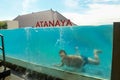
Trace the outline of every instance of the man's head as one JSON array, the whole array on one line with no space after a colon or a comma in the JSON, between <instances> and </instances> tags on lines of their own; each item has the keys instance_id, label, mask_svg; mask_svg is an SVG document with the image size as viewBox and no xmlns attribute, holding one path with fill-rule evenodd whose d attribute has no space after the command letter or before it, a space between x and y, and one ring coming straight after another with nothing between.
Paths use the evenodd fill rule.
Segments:
<instances>
[{"instance_id":1,"label":"man's head","mask_svg":"<svg viewBox=\"0 0 120 80\"><path fill-rule=\"evenodd\" d=\"M64 51L66 50L60 50L59 52L61 58L62 56L62 58L66 56L68 54Z\"/></svg>"}]
</instances>

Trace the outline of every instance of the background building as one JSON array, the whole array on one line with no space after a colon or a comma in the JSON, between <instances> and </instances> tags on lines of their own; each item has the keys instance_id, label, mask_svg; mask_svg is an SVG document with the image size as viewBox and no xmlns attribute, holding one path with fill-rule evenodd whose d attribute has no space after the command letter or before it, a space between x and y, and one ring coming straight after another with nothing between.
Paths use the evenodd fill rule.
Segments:
<instances>
[{"instance_id":1,"label":"background building","mask_svg":"<svg viewBox=\"0 0 120 80\"><path fill-rule=\"evenodd\" d=\"M15 28L28 27L49 27L53 26L51 27L60 26L73 26L77 25L75 24L65 17L58 12L57 11L53 11L52 9L50 10L48 10L34 13L22 15L17 16L16 18L11 21L0 21L0 29L11 29Z\"/></svg>"},{"instance_id":2,"label":"background building","mask_svg":"<svg viewBox=\"0 0 120 80\"><path fill-rule=\"evenodd\" d=\"M9 29L18 28L19 26L19 25L18 21L7 21L7 28Z\"/></svg>"},{"instance_id":3,"label":"background building","mask_svg":"<svg viewBox=\"0 0 120 80\"><path fill-rule=\"evenodd\" d=\"M18 28L19 24L18 25L18 21L0 21L0 29L9 29Z\"/></svg>"},{"instance_id":4,"label":"background building","mask_svg":"<svg viewBox=\"0 0 120 80\"><path fill-rule=\"evenodd\" d=\"M67 22L63 24L65 25L62 24L61 20L64 20L62 21L67 20L65 21L69 20L66 18L58 12L57 11L53 11L52 9L50 10L49 10L33 13L24 15L20 15L16 17L13 21L18 21L19 25L19 27L32 27L30 26L35 27L37 27L39 24L40 26L39 27L44 27L49 25L49 23L54 21L55 23L54 22L55 25L53 26L60 26L58 25L63 26L68 25L67 24ZM70 26L74 26L75 24L71 22L73 24ZM42 24L44 25L40 25L41 23L42 21L43 23Z\"/></svg>"}]
</instances>

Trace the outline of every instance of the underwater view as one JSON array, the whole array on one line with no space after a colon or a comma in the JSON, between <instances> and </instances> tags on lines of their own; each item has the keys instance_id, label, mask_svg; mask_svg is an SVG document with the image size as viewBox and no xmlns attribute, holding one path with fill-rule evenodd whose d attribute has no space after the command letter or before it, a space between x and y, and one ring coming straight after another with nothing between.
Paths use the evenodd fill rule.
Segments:
<instances>
[{"instance_id":1,"label":"underwater view","mask_svg":"<svg viewBox=\"0 0 120 80\"><path fill-rule=\"evenodd\" d=\"M43 27L39 28L35 28L29 27L25 28L13 29L4 30L0 30L0 35L1 33L4 37L5 48L6 56L28 62L33 63L39 65L45 66L51 68L62 70L69 72L73 72L79 74L102 78L105 79L110 80L111 74L112 57L113 39L113 25L103 25L99 26L83 26L63 27L51 27L47 28ZM69 64L59 67L54 65L60 64L62 59L59 52L62 50L66 52L66 55L81 56L81 55L86 57L82 58L86 61L85 65L81 66L83 67L78 68L70 67L73 65ZM92 59L99 60L99 64L91 62L92 64L88 63L90 62L88 61ZM96 58L95 51L95 50L101 53L97 54L97 57ZM78 63L80 62L76 61L72 63L74 63L78 62ZM35 67L33 66L32 66L33 68Z\"/></svg>"}]
</instances>

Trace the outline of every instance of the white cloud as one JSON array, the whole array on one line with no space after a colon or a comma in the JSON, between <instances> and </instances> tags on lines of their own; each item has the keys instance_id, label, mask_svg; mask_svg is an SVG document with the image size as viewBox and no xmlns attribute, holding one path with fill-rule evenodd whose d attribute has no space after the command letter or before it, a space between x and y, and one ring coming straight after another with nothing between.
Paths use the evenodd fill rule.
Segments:
<instances>
[{"instance_id":1,"label":"white cloud","mask_svg":"<svg viewBox=\"0 0 120 80\"><path fill-rule=\"evenodd\" d=\"M114 0L93 0L93 2L105 2L112 1Z\"/></svg>"},{"instance_id":2,"label":"white cloud","mask_svg":"<svg viewBox=\"0 0 120 80\"><path fill-rule=\"evenodd\" d=\"M71 8L75 8L79 7L79 0L64 0L65 7L66 6Z\"/></svg>"},{"instance_id":3,"label":"white cloud","mask_svg":"<svg viewBox=\"0 0 120 80\"><path fill-rule=\"evenodd\" d=\"M89 10L84 13L86 14L75 13L71 13L67 12L63 13L63 15L70 19L75 23L79 25L93 25L108 24L112 24L114 22L118 22L119 21L120 23L120 5L115 5L101 4L91 4L89 5L90 9Z\"/></svg>"},{"instance_id":4,"label":"white cloud","mask_svg":"<svg viewBox=\"0 0 120 80\"><path fill-rule=\"evenodd\" d=\"M8 16L10 17L6 16L8 17L0 17L0 21L2 21L11 20L15 18L17 16Z\"/></svg>"},{"instance_id":5,"label":"white cloud","mask_svg":"<svg viewBox=\"0 0 120 80\"><path fill-rule=\"evenodd\" d=\"M22 10L23 8L22 13L23 14L27 13L27 12L30 8L32 5L32 3L34 3L38 0L23 0L22 5Z\"/></svg>"},{"instance_id":6,"label":"white cloud","mask_svg":"<svg viewBox=\"0 0 120 80\"><path fill-rule=\"evenodd\" d=\"M91 0L95 3L100 2L118 2L120 0Z\"/></svg>"}]
</instances>

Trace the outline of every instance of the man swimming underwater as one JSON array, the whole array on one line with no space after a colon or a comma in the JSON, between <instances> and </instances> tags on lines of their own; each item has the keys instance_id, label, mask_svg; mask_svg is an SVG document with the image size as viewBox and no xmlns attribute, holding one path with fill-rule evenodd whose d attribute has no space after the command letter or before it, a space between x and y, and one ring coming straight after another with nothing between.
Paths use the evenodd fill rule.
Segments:
<instances>
[{"instance_id":1,"label":"man swimming underwater","mask_svg":"<svg viewBox=\"0 0 120 80\"><path fill-rule=\"evenodd\" d=\"M66 55L68 54L64 51L66 50L61 50L60 49L59 54L62 60L61 61L62 63L58 65L56 65L54 66L60 67L65 65L69 67L72 67L76 69L81 68L81 67L87 65L85 64L89 64L98 65L100 62L98 54L102 52L103 51L99 50L94 49L93 51L94 55L94 58L92 58L80 55Z\"/></svg>"}]
</instances>

